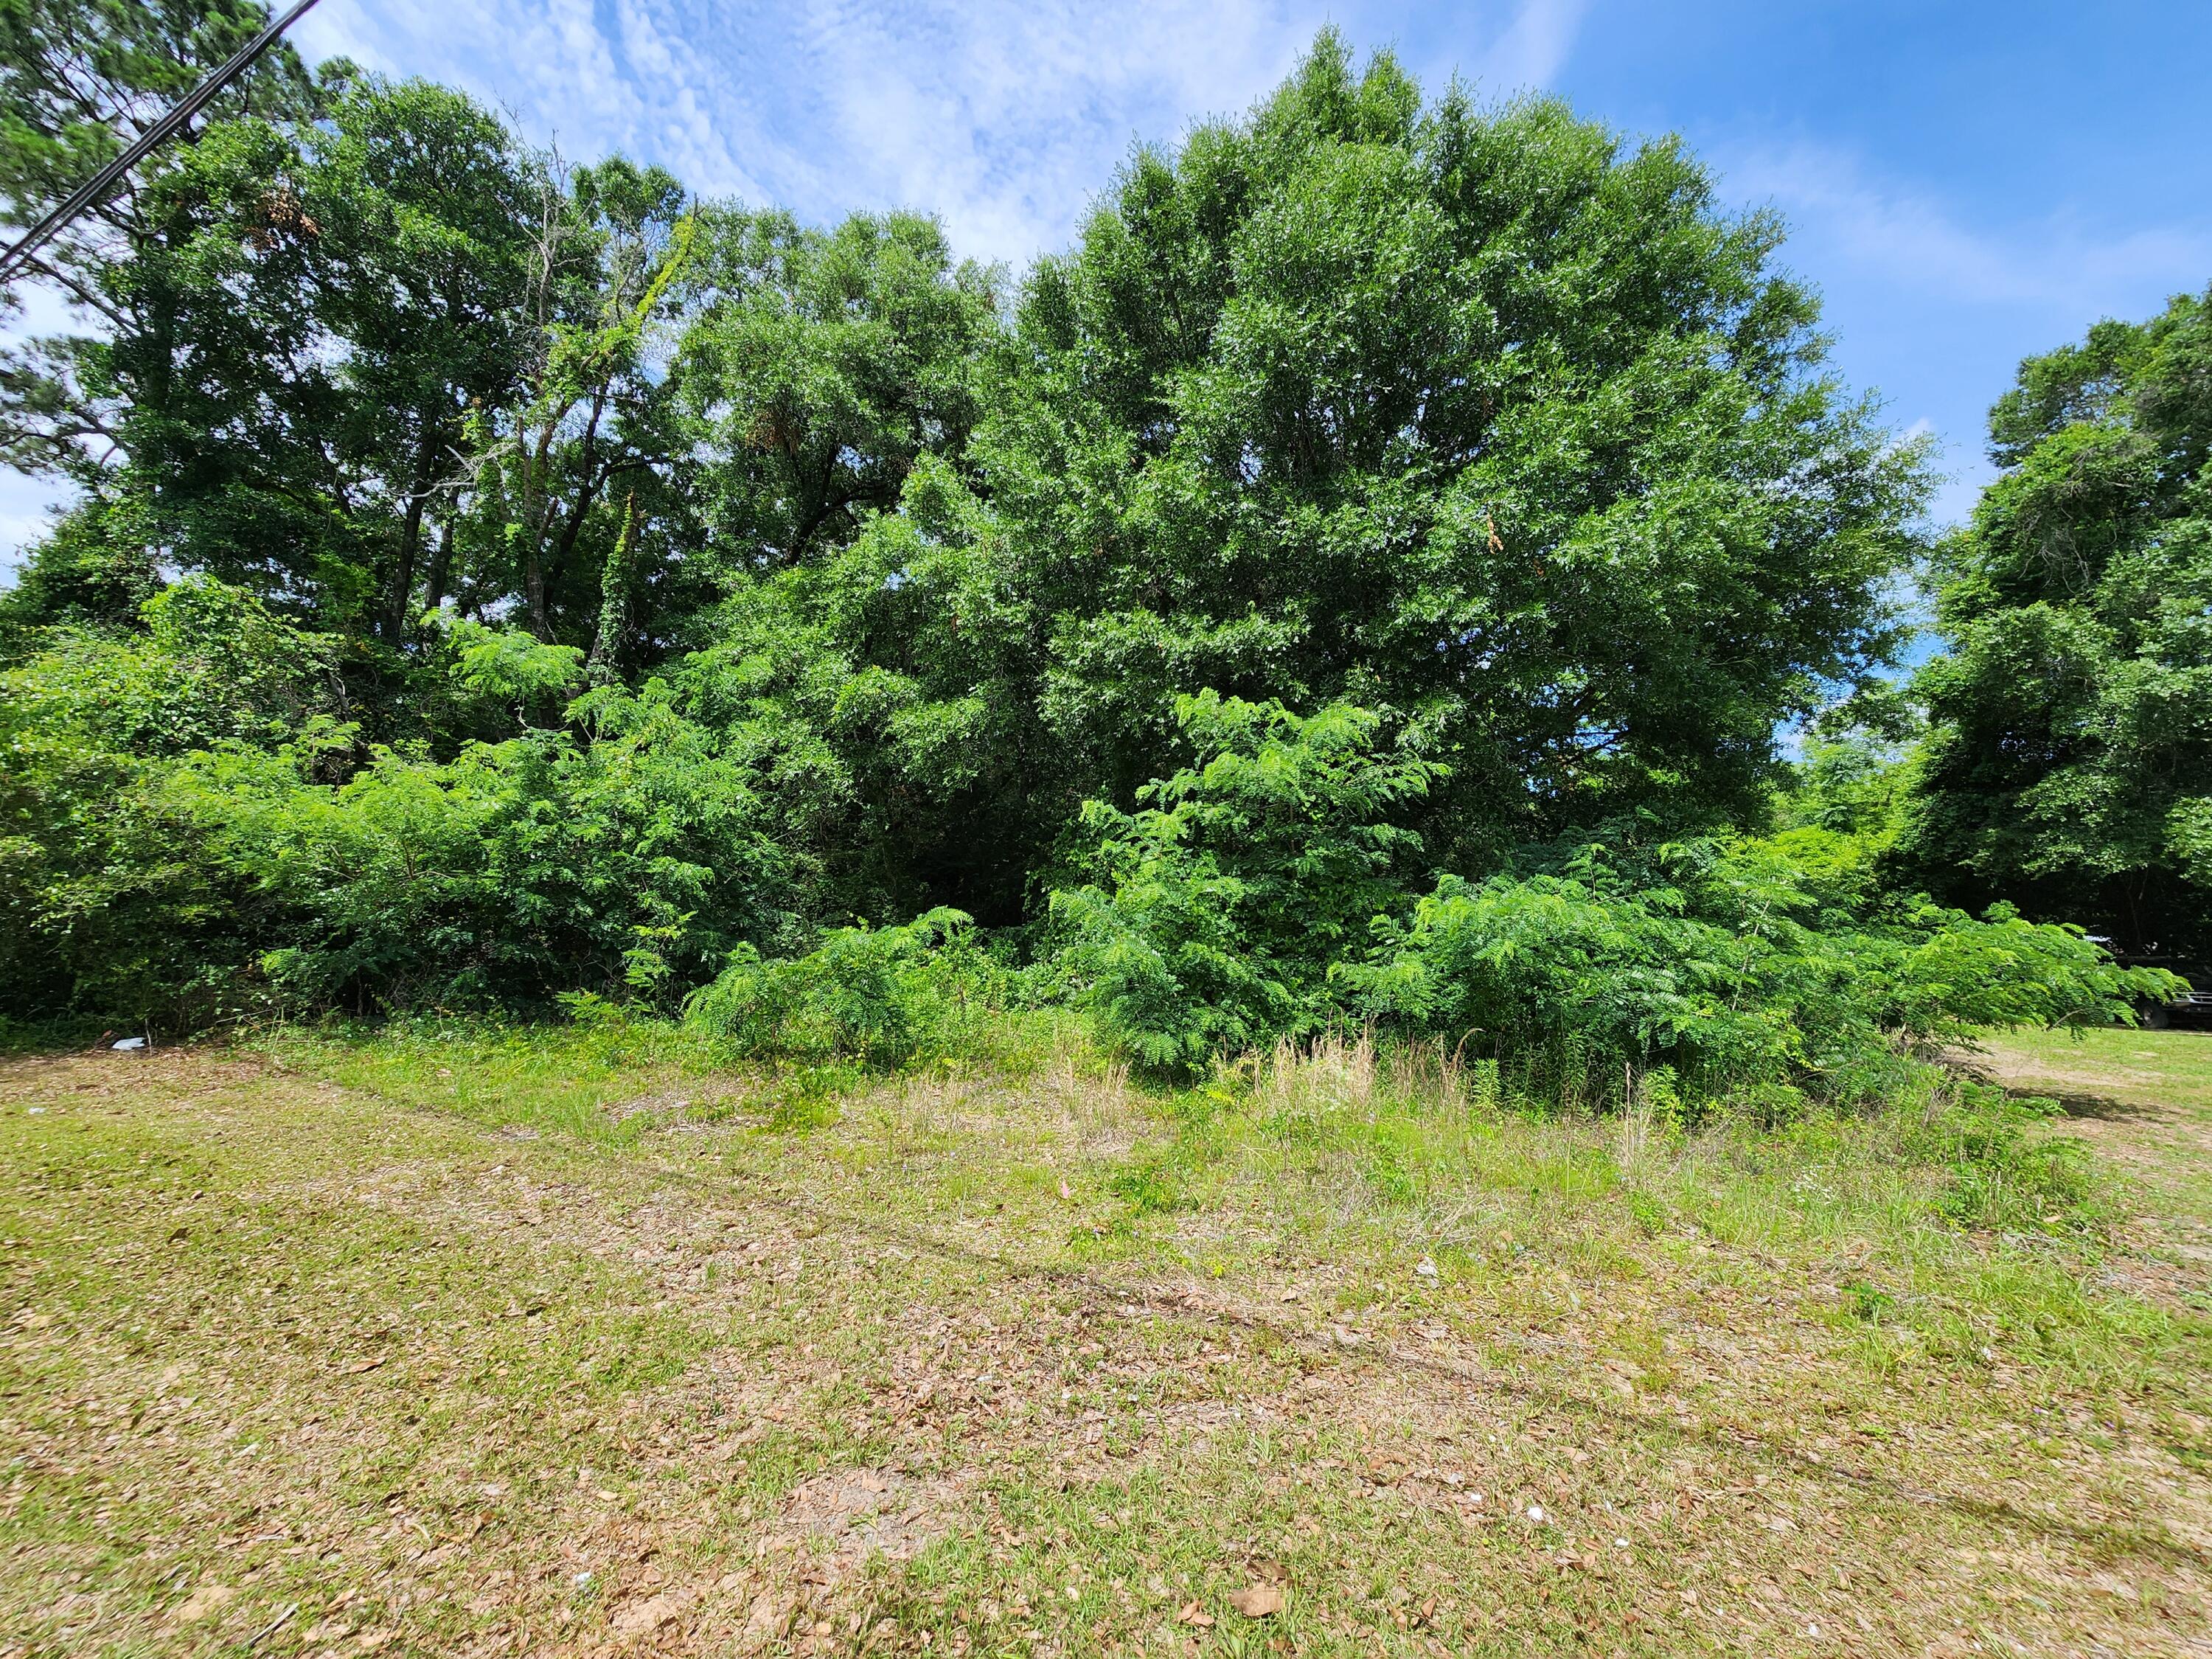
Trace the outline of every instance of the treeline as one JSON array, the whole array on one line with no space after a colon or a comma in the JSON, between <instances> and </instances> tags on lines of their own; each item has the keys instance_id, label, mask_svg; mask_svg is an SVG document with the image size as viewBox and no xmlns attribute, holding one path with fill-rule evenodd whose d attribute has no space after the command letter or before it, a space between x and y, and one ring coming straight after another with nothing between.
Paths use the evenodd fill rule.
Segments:
<instances>
[{"instance_id":1,"label":"treeline","mask_svg":"<svg viewBox=\"0 0 2212 1659\"><path fill-rule=\"evenodd\" d=\"M2169 942L2198 938L2212 795L2203 768L2204 306L2030 365L1996 420L2008 473L1967 532L1932 550L1956 653L1926 672L1926 715L1877 679L1900 645L1899 576L1922 567L1928 461L1826 368L1814 294L1777 264L1780 226L1718 206L1712 178L1673 141L1634 145L1542 98L1483 108L1456 88L1429 101L1385 53L1360 66L1333 33L1251 114L1132 155L1069 249L1018 275L962 262L926 217L858 215L834 227L696 197L659 169L537 155L459 93L273 54L191 143L164 152L46 258L86 331L16 349L0 369L0 438L13 462L80 489L0 606L0 1012L198 1024L269 1009L547 1008L565 994L681 1007L763 1050L903 1051L945 1000L1076 1003L1137 1058L1168 1068L1343 1019L1388 1021L1585 1078L1668 1065L1706 1087L1852 1076L1896 1037L1985 1020L2107 1018L2156 986L2057 921ZM27 222L260 21L249 0L53 0L0 15L0 192ZM1786 759L1777 731L1820 717L1805 763Z\"/></svg>"}]
</instances>

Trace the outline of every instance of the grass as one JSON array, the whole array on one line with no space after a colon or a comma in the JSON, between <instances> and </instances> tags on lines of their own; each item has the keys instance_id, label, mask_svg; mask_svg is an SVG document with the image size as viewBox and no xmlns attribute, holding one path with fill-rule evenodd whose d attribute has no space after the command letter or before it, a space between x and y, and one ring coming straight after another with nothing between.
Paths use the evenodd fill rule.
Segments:
<instances>
[{"instance_id":1,"label":"grass","mask_svg":"<svg viewBox=\"0 0 2212 1659\"><path fill-rule=\"evenodd\" d=\"M252 1047L1 1061L0 1653L1751 1653L2198 1652L2207 1639L2209 1342L2195 1231L2212 1215L2188 1149L2212 1115L2212 1036L2100 1032L2081 1045L1993 1043L1978 1062L2022 1089L2039 1065L2080 1116L2060 1125L1989 1097L1930 1090L1876 1117L1685 1128L1664 1110L1558 1120L1516 1110L1485 1071L1346 1042L1273 1058L1181 1094L1138 1090L1056 1026L1026 1034L1012 1066L882 1079L733 1069L680 1031L617 1024L520 1030L462 1024L282 1035Z\"/></svg>"}]
</instances>

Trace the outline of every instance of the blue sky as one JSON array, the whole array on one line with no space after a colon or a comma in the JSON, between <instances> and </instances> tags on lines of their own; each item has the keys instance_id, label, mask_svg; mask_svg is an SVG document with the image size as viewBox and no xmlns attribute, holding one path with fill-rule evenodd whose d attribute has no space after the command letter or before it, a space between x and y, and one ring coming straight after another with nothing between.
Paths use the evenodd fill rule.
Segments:
<instances>
[{"instance_id":1,"label":"blue sky","mask_svg":"<svg viewBox=\"0 0 2212 1659\"><path fill-rule=\"evenodd\" d=\"M1778 207L1794 228L1784 261L1823 291L1840 371L1884 397L1893 424L1934 432L1951 478L1936 507L1940 520L1962 516L1983 478L1982 415L2021 356L2075 337L2096 317L2146 315L2171 293L2212 283L2212 105L2203 80L2212 55L2212 3L1775 0L1498 0L1424 5L1272 3L1266 0L1074 5L1051 1L779 0L325 0L298 32L311 57L345 52L372 69L456 82L509 112L530 137L581 159L616 148L669 166L702 191L791 205L811 217L901 204L938 212L963 251L1016 264L1067 241L1087 200L1135 141L1172 142L1194 118L1243 109L1279 79L1321 25L1333 21L1363 50L1387 44L1432 89L1456 70L1490 94L1543 87L1627 134L1680 133L1716 169L1725 200ZM52 491L0 476L0 556L39 531Z\"/></svg>"}]
</instances>

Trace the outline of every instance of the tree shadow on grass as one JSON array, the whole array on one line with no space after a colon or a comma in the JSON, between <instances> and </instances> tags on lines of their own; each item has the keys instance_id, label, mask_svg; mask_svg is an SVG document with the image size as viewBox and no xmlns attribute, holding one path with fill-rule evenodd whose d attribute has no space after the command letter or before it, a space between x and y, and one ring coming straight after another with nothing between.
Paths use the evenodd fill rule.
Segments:
<instances>
[{"instance_id":1,"label":"tree shadow on grass","mask_svg":"<svg viewBox=\"0 0 2212 1659\"><path fill-rule=\"evenodd\" d=\"M2126 1101L2100 1094L2008 1086L2004 1091L2009 1098L2055 1100L2067 1118L2114 1122L2160 1119L2164 1115L2160 1109L2148 1103Z\"/></svg>"}]
</instances>

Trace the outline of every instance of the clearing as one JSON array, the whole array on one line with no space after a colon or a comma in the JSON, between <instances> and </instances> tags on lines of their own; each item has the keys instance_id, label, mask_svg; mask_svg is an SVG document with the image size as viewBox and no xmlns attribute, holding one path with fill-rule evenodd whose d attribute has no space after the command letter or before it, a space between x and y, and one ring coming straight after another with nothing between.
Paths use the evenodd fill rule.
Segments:
<instances>
[{"instance_id":1,"label":"clearing","mask_svg":"<svg viewBox=\"0 0 2212 1659\"><path fill-rule=\"evenodd\" d=\"M1970 1231L1938 1213L1946 1172L1886 1159L1834 1126L1672 1135L1650 1125L1524 1118L1477 1099L1426 1111L1370 1054L1344 1049L1258 1085L1152 1097L1062 1054L1018 1079L939 1074L851 1087L700 1071L643 1037L447 1030L0 1063L0 1654L1291 1653L2209 1653L2212 1036L2145 1031L1994 1043L1976 1062L2013 1088L2060 1095L2094 1152L2114 1218L2092 1230Z\"/></svg>"}]
</instances>

